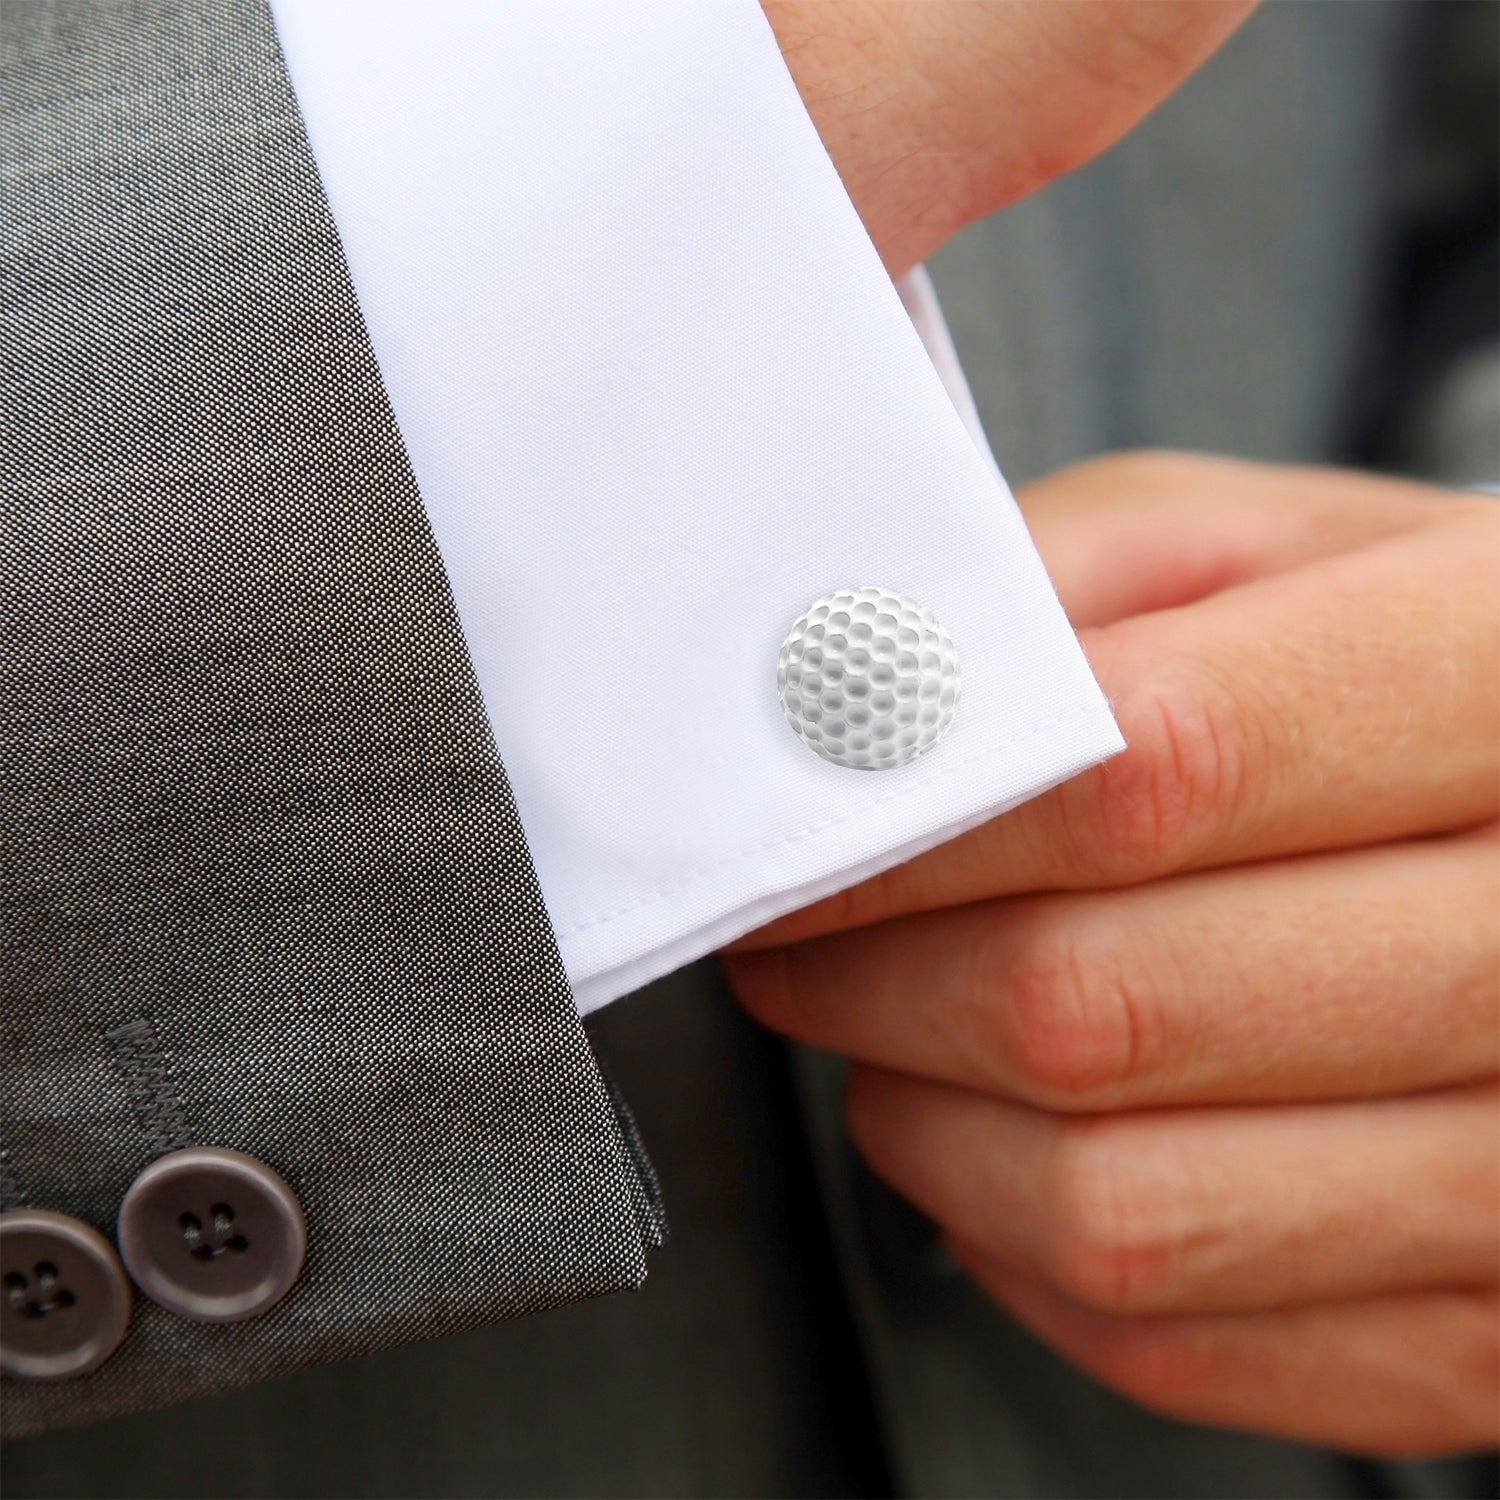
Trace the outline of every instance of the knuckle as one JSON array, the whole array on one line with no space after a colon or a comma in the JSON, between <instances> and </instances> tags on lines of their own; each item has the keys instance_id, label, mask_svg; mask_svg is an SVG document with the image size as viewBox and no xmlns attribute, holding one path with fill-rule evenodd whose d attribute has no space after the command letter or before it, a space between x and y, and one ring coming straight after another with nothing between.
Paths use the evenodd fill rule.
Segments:
<instances>
[{"instance_id":1,"label":"knuckle","mask_svg":"<svg viewBox=\"0 0 1500 1500\"><path fill-rule=\"evenodd\" d=\"M1052 1232L1044 1253L1052 1278L1067 1295L1097 1311L1124 1315L1156 1308L1173 1282L1176 1257L1170 1231L1163 1228L1168 1218L1141 1188L1140 1177L1130 1164L1133 1156L1128 1135L1114 1120L1072 1122L1061 1134L1051 1162L1047 1190L1050 1201Z\"/></svg>"},{"instance_id":2,"label":"knuckle","mask_svg":"<svg viewBox=\"0 0 1500 1500\"><path fill-rule=\"evenodd\" d=\"M1104 848L1101 852L1114 878L1140 880L1194 864L1245 812L1259 756L1254 724L1231 691L1208 678L1190 681L1183 675L1164 679L1131 705L1125 734L1131 748L1104 767L1098 782Z\"/></svg>"},{"instance_id":3,"label":"knuckle","mask_svg":"<svg viewBox=\"0 0 1500 1500\"><path fill-rule=\"evenodd\" d=\"M1065 1110L1106 1105L1148 1067L1162 1023L1150 989L1133 981L1124 955L1109 937L1068 929L1043 919L1008 958L1008 972L1001 977L1000 1003L992 1007L996 1031L992 1048L1008 1063L1021 1087L1034 1102Z\"/></svg>"}]
</instances>

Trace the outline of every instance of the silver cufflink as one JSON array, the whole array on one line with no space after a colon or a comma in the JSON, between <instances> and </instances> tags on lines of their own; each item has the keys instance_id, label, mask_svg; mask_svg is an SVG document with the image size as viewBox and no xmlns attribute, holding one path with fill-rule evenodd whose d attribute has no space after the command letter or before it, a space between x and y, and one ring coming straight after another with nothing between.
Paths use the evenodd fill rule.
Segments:
<instances>
[{"instance_id":1,"label":"silver cufflink","mask_svg":"<svg viewBox=\"0 0 1500 1500\"><path fill-rule=\"evenodd\" d=\"M793 730L816 754L836 764L864 771L903 767L933 747L951 728L961 695L958 653L946 630L925 607L889 589L862 587L838 591L814 602L793 624L780 649L777 678L781 706Z\"/></svg>"}]
</instances>

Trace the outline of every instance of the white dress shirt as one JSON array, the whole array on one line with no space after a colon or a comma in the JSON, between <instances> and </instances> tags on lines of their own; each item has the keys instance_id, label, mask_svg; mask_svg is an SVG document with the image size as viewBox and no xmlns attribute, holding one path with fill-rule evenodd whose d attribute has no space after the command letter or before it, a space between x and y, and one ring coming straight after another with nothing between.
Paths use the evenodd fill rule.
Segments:
<instances>
[{"instance_id":1,"label":"white dress shirt","mask_svg":"<svg viewBox=\"0 0 1500 1500\"><path fill-rule=\"evenodd\" d=\"M821 144L755 0L560 0L522 6L485 0L272 0L283 48L383 377L446 565L481 689L580 1008L589 1011L774 917L891 866L1033 796L1122 748L1118 732L987 448L925 277L893 287ZM862 584L894 589L930 608L958 646L962 700L954 727L932 750L901 769L855 771L819 759L788 728L775 690L778 647L795 617L818 596Z\"/></svg>"}]
</instances>

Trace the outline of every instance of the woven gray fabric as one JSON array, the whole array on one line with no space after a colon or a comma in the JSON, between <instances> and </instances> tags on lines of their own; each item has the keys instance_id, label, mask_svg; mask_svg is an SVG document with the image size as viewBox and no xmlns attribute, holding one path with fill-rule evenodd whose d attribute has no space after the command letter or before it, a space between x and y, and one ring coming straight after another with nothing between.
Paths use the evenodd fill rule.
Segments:
<instances>
[{"instance_id":1,"label":"woven gray fabric","mask_svg":"<svg viewBox=\"0 0 1500 1500\"><path fill-rule=\"evenodd\" d=\"M298 1191L310 1225L309 1261L287 1300L259 1320L220 1326L187 1323L143 1302L123 1348L93 1377L61 1386L5 1386L7 1433L107 1415L638 1284L662 1226L653 1180L623 1128L579 1024L418 493L387 403L263 0L126 0L71 5L12 0L0 18L0 421L0 1057L0 1137L10 1200L65 1210L109 1230L128 1184L158 1151L186 1141L240 1148L275 1166Z\"/></svg>"}]
</instances>

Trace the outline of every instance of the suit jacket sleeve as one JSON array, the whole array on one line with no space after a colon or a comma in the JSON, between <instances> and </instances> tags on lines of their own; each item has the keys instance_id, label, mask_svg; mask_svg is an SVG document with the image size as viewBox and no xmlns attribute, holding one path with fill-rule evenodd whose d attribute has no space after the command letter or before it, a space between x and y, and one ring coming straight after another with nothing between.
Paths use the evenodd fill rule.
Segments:
<instances>
[{"instance_id":1,"label":"suit jacket sleeve","mask_svg":"<svg viewBox=\"0 0 1500 1500\"><path fill-rule=\"evenodd\" d=\"M100 6L25 4L5 8L0 126L5 162L0 300L0 507L0 966L4 1207L54 1208L109 1233L128 1187L162 1151L203 1144L244 1152L279 1172L299 1199L308 1229L306 1265L282 1301L248 1322L193 1322L138 1296L125 1342L94 1374L62 1383L5 1382L7 1433L116 1413L638 1284L661 1222L581 1029L427 521L380 378L263 0L116 0Z\"/></svg>"}]
</instances>

